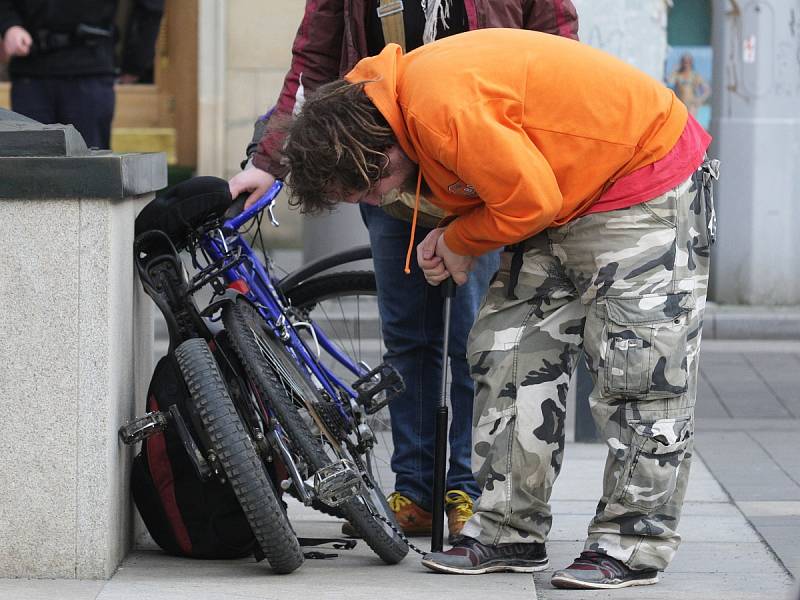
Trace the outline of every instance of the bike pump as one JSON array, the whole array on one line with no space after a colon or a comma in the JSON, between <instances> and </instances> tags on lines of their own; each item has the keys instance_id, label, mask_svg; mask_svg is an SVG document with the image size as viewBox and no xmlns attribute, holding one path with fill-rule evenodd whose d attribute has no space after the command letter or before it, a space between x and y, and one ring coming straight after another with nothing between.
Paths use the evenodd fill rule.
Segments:
<instances>
[{"instance_id":1,"label":"bike pump","mask_svg":"<svg viewBox=\"0 0 800 600\"><path fill-rule=\"evenodd\" d=\"M442 371L439 403L436 414L435 429L434 474L432 502L432 525L431 552L440 552L443 548L445 504L446 470L448 431L448 419L447 392L449 340L452 299L457 291L455 283L451 276L440 285L444 299L443 318Z\"/></svg>"}]
</instances>

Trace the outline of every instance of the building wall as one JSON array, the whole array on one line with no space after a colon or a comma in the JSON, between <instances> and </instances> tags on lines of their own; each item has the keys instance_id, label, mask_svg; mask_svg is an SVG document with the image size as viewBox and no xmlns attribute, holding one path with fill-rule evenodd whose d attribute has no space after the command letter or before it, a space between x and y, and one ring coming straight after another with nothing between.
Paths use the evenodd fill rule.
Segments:
<instances>
[{"instance_id":1,"label":"building wall","mask_svg":"<svg viewBox=\"0 0 800 600\"><path fill-rule=\"evenodd\" d=\"M291 45L303 12L306 0L233 0L227 3L216 0L200 0L200 91L199 173L229 177L236 173L251 135L254 119L275 103L291 58ZM667 0L574 0L580 16L580 36L583 41L617 55L661 80L666 50ZM300 246L302 219L296 211L289 211L282 201L276 212L281 224L280 229L265 231L270 246Z\"/></svg>"},{"instance_id":2,"label":"building wall","mask_svg":"<svg viewBox=\"0 0 800 600\"><path fill-rule=\"evenodd\" d=\"M798 152L800 148L800 37L797 25L800 3L796 0L755 0L741 4L732 0L713 0L713 18L714 66L711 155L721 160L721 177L716 190L718 237L715 260L711 274L711 292L714 300L729 304L800 305L800 248L796 241L800 212L800 175L798 171Z\"/></svg>"},{"instance_id":3,"label":"building wall","mask_svg":"<svg viewBox=\"0 0 800 600\"><path fill-rule=\"evenodd\" d=\"M646 72L657 79L662 80L667 46L666 33L669 0L572 0L578 11L580 22L579 35L582 41L615 55Z\"/></svg>"},{"instance_id":4,"label":"building wall","mask_svg":"<svg viewBox=\"0 0 800 600\"><path fill-rule=\"evenodd\" d=\"M305 0L200 0L199 43L200 60L198 135L198 174L229 178L237 172L252 134L254 121L275 103L291 59L291 46L305 6ZM276 208L276 215L281 224L279 229L264 229L267 246L299 246L302 220L297 211L289 211L284 197Z\"/></svg>"}]
</instances>

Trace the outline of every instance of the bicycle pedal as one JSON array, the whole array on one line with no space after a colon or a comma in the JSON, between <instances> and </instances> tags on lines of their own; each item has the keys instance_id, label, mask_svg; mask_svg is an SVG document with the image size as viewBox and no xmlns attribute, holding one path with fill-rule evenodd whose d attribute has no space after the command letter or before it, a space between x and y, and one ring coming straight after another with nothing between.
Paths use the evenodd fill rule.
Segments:
<instances>
[{"instance_id":1,"label":"bicycle pedal","mask_svg":"<svg viewBox=\"0 0 800 600\"><path fill-rule=\"evenodd\" d=\"M325 504L331 507L336 507L360 493L362 482L361 477L356 471L352 463L344 459L339 462L322 468L315 473L313 479L313 488L318 499Z\"/></svg>"},{"instance_id":2,"label":"bicycle pedal","mask_svg":"<svg viewBox=\"0 0 800 600\"><path fill-rule=\"evenodd\" d=\"M118 433L120 440L127 445L131 445L141 441L157 433L166 429L168 425L168 418L166 414L162 412L151 412L134 420L119 428Z\"/></svg>"},{"instance_id":3,"label":"bicycle pedal","mask_svg":"<svg viewBox=\"0 0 800 600\"><path fill-rule=\"evenodd\" d=\"M358 394L357 401L369 415L374 414L388 404L391 399L405 391L405 385L402 378L396 369L387 363L382 363L354 382L353 387Z\"/></svg>"}]
</instances>

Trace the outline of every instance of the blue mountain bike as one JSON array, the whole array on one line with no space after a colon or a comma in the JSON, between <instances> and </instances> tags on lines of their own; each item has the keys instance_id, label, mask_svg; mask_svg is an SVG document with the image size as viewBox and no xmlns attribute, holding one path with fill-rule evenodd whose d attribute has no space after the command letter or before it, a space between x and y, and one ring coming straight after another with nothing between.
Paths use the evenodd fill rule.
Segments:
<instances>
[{"instance_id":1,"label":"blue mountain bike","mask_svg":"<svg viewBox=\"0 0 800 600\"><path fill-rule=\"evenodd\" d=\"M137 221L135 256L141 281L166 318L173 350L192 397L187 447L199 473L229 481L263 553L275 572L289 573L301 565L304 557L280 499L281 490L320 510L347 519L378 556L389 565L401 561L408 551L376 476L374 417L403 386L398 373L384 363L372 368L360 358L367 351L380 357L377 315L368 320L373 332L361 331L361 297L375 295L374 274L368 271L324 271L371 256L364 247L316 262L278 281L268 256L260 257L244 237L249 225L259 232L264 211L276 225L271 208L282 186L279 182L251 208L241 212L243 199L231 204L226 181L213 178L196 178L145 208ZM150 414L126 426L119 434L130 443L169 425L169 416ZM195 273L188 277L177 250L187 249Z\"/></svg>"}]
</instances>

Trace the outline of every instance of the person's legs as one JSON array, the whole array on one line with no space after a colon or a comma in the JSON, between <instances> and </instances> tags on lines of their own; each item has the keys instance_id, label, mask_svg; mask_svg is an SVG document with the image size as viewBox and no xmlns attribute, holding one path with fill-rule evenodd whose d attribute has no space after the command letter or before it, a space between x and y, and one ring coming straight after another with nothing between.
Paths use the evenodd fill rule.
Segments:
<instances>
[{"instance_id":1,"label":"person's legs","mask_svg":"<svg viewBox=\"0 0 800 600\"><path fill-rule=\"evenodd\" d=\"M473 418L473 468L482 492L475 505L475 512L462 531L463 536L451 550L426 555L422 564L436 572L474 574L497 571L538 571L547 567L547 558L544 545L552 522L549 500L553 485L561 466L564 446L564 425L567 390L581 340L584 311L573 285L552 253L545 233L524 242L524 251L502 253L500 271L491 287L470 335L469 357L475 384L475 408Z\"/></svg>"},{"instance_id":2,"label":"person's legs","mask_svg":"<svg viewBox=\"0 0 800 600\"><path fill-rule=\"evenodd\" d=\"M431 507L431 491L429 482L431 477L432 449L426 442L433 434L432 418L427 418L426 409L435 405L441 368L441 355L432 350L433 341L441 337L441 320L437 318L435 291L428 286L413 259L411 275L406 276L403 271L406 249L410 235L408 224L383 213L378 207L362 206L361 210L369 230L378 295L378 301L386 352L384 359L402 375L405 385L405 392L390 401L389 408L394 448L391 463L396 478L395 489L428 512ZM418 230L416 244L426 235L427 230Z\"/></svg>"},{"instance_id":3,"label":"person's legs","mask_svg":"<svg viewBox=\"0 0 800 600\"><path fill-rule=\"evenodd\" d=\"M52 124L58 122L55 107L55 99L50 80L42 79L20 78L13 81L11 87L11 107L13 111L45 124Z\"/></svg>"},{"instance_id":4,"label":"person's legs","mask_svg":"<svg viewBox=\"0 0 800 600\"><path fill-rule=\"evenodd\" d=\"M677 531L693 450L693 418L697 379L697 359L708 278L709 241L705 205L697 184L692 180L647 203L626 209L589 215L553 232L553 252L561 258L575 282L585 282L580 288L582 301L588 305L584 336L589 368L595 382L589 401L598 427L609 448L604 477L604 488L585 546L586 555L565 571L554 574L553 583L565 587L595 587L602 578L611 587L656 582L655 573L668 565L681 539ZM626 578L625 572L609 584L600 567L593 571L586 564L601 562L606 555L618 560L625 568L647 574L644 579Z\"/></svg>"},{"instance_id":5,"label":"person's legs","mask_svg":"<svg viewBox=\"0 0 800 600\"><path fill-rule=\"evenodd\" d=\"M486 295L490 280L499 268L499 253L493 252L478 258L474 263L467 284L458 287L452 303L451 314L449 349L449 355L451 375L450 388L451 421L449 433L450 455L446 486L448 490L461 490L467 492L474 500L481 492L475 482L471 464L472 444L472 427L474 396L474 388L467 357L467 340L482 301Z\"/></svg>"},{"instance_id":6,"label":"person's legs","mask_svg":"<svg viewBox=\"0 0 800 600\"><path fill-rule=\"evenodd\" d=\"M410 233L410 225L385 213L377 207L361 206L362 214L369 230L378 290L379 307L387 351L385 359L403 376L407 392L392 400L389 405L394 446L392 468L396 476L396 490L426 510L430 510L432 502L434 435L434 415L439 396L441 376L442 316L443 303L440 290L427 284L415 260L411 260L411 273L407 276L403 271ZM451 455L446 488L464 491L472 497L477 495L478 489L472 476L469 459L473 391L465 356L465 341L481 298L488 284L496 257L490 256L482 258L468 285L459 287L453 307L450 344L451 369L453 374L451 385L452 418L450 432ZM430 230L417 228L415 243L419 243Z\"/></svg>"},{"instance_id":7,"label":"person's legs","mask_svg":"<svg viewBox=\"0 0 800 600\"><path fill-rule=\"evenodd\" d=\"M479 495L480 491L473 474L471 465L474 388L467 357L466 342L482 300L486 293L489 282L499 267L499 253L493 252L482 256L474 261L467 283L458 287L451 309L449 345L451 419L449 433L450 458L447 472L445 505L448 518L449 542L453 542L461 533L466 522L472 517L474 506L473 500Z\"/></svg>"},{"instance_id":8,"label":"person's legs","mask_svg":"<svg viewBox=\"0 0 800 600\"><path fill-rule=\"evenodd\" d=\"M581 338L584 313L571 282L549 251L546 233L524 242L524 253L504 252L501 258L501 267L482 307L469 339L469 358L475 383L475 402L473 420L473 467L481 492L473 516L462 533L487 545L545 542L552 521L549 499L554 481L560 469L563 455L566 394Z\"/></svg>"},{"instance_id":9,"label":"person's legs","mask_svg":"<svg viewBox=\"0 0 800 600\"><path fill-rule=\"evenodd\" d=\"M112 76L89 76L62 79L57 81L58 96L57 117L60 122L72 124L82 135L88 147L110 149L111 124L114 112L115 98Z\"/></svg>"},{"instance_id":10,"label":"person's legs","mask_svg":"<svg viewBox=\"0 0 800 600\"><path fill-rule=\"evenodd\" d=\"M482 494L473 517L464 529L465 539L448 552L427 555L422 563L437 572L480 573L489 570L539 570L546 561L543 545L550 527L549 492L560 465L563 445L563 402L573 362L573 348L582 338L596 384L589 402L609 448L603 493L581 559L552 577L558 587L620 587L656 583L658 570L666 567L678 544L677 526L691 459L698 348L707 285L712 205L693 180L644 205L607 213L589 215L529 240L514 294L508 293L510 256L504 258L497 282L492 287L470 337L470 357L476 384L474 462ZM529 275L541 279L533 295L519 287Z\"/></svg>"}]
</instances>

